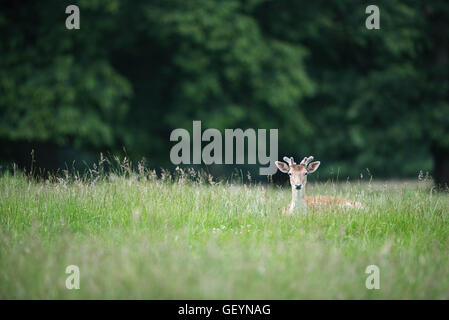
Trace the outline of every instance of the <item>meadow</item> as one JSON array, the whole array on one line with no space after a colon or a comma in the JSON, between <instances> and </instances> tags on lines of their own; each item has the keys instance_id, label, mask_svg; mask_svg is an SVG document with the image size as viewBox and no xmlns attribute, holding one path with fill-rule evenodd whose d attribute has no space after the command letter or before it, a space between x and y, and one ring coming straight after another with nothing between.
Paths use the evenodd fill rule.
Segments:
<instances>
[{"instance_id":1,"label":"meadow","mask_svg":"<svg viewBox=\"0 0 449 320\"><path fill-rule=\"evenodd\" d=\"M335 195L362 202L366 208L362 210L327 208L309 210L307 214L282 216L282 209L290 200L290 187L256 183L247 178L216 181L209 176L192 171L177 170L173 176L164 171L161 177L140 166L135 171L125 164L117 170L107 173L97 166L84 176L68 173L38 181L18 171L3 173L0 177L0 299L317 299L449 299L449 200L447 192L435 192L429 179L410 181L388 181L364 180L337 182L314 182L312 177L307 186L307 195ZM78 265L80 270L80 290L68 290L65 285L67 265ZM368 290L365 286L367 266L373 264L380 268L380 290Z\"/></svg>"}]
</instances>

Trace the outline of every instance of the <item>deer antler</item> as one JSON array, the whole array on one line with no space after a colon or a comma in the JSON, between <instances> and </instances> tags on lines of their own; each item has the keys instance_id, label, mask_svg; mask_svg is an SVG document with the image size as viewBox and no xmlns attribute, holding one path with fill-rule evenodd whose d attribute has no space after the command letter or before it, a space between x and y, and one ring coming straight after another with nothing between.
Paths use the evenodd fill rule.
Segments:
<instances>
[{"instance_id":1,"label":"deer antler","mask_svg":"<svg viewBox=\"0 0 449 320\"><path fill-rule=\"evenodd\" d=\"M308 156L310 157L304 157L304 158L301 162L300 164L302 164L306 166L307 167L311 162L314 158L313 156Z\"/></svg>"},{"instance_id":2,"label":"deer antler","mask_svg":"<svg viewBox=\"0 0 449 320\"><path fill-rule=\"evenodd\" d=\"M289 166L296 164L294 161L293 157L287 158L289 157L284 156L283 159Z\"/></svg>"}]
</instances>

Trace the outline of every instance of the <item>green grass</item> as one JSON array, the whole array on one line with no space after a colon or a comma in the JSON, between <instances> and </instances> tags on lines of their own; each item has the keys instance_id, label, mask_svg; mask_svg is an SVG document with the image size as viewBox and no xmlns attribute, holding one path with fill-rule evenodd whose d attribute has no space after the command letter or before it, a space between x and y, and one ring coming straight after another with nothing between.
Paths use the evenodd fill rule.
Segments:
<instances>
[{"instance_id":1,"label":"green grass","mask_svg":"<svg viewBox=\"0 0 449 320\"><path fill-rule=\"evenodd\" d=\"M310 211L306 215L284 216L280 213L290 200L290 189L252 183L234 184L223 182L210 184L194 175L195 183L186 173L173 180L165 174L163 179L158 179L150 172L133 173L129 170L118 174L101 174L85 179L74 176L37 182L20 174L3 174L0 178L0 299L111 299L391 299L418 298L449 299L449 200L447 194L432 192L430 182L371 182L308 184L308 195L337 195L362 202L367 208L361 211L326 208ZM81 290L68 290L65 286L65 267L73 264L79 266L81 275ZM380 290L367 290L365 268L372 263L380 267Z\"/></svg>"}]
</instances>

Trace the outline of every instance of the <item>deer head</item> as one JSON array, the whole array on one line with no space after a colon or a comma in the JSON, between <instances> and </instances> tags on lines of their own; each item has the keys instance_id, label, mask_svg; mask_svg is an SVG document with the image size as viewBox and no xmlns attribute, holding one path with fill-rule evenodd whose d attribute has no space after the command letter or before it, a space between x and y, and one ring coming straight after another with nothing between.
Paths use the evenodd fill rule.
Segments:
<instances>
[{"instance_id":1,"label":"deer head","mask_svg":"<svg viewBox=\"0 0 449 320\"><path fill-rule=\"evenodd\" d=\"M290 177L290 183L293 190L300 190L304 189L307 182L307 175L312 173L316 171L320 165L320 161L316 161L312 162L314 158L313 155L305 158L298 164L295 163L293 157L285 157L282 159L286 162L276 161L275 163L279 170L284 173L288 173Z\"/></svg>"}]
</instances>

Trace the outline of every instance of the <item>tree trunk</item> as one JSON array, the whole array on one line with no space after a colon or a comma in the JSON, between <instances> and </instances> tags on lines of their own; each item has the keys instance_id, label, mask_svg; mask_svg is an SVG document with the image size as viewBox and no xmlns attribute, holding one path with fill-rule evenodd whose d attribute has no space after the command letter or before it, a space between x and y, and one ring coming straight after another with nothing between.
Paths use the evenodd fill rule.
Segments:
<instances>
[{"instance_id":1,"label":"tree trunk","mask_svg":"<svg viewBox=\"0 0 449 320\"><path fill-rule=\"evenodd\" d=\"M437 146L432 148L432 152L434 161L434 181L436 185L439 189L445 189L449 188L449 149L443 148Z\"/></svg>"}]
</instances>

